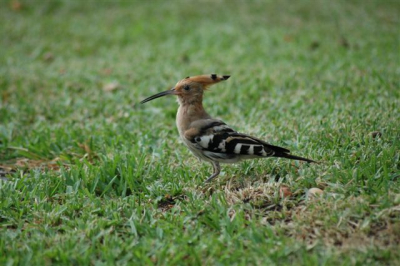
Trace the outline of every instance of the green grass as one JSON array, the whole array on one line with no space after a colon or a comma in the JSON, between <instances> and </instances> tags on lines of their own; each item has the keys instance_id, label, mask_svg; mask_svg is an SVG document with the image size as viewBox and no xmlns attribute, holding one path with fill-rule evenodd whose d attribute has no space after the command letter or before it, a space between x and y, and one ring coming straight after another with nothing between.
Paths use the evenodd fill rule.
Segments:
<instances>
[{"instance_id":1,"label":"green grass","mask_svg":"<svg viewBox=\"0 0 400 266\"><path fill-rule=\"evenodd\" d=\"M2 0L0 6L0 175L5 181L0 181L0 265L94 264L99 265L147 264L276 265L393 265L400 263L400 65L399 47L400 7L399 1L221 1L127 2L115 3L103 1L21 1L21 5ZM205 96L205 107L211 115L222 119L238 130L288 148L295 154L324 162L320 165L311 165L279 159L248 161L235 165L224 165L222 176L206 187L202 183L212 170L209 164L198 162L179 140L174 120L177 106L174 98L162 98L144 105L137 104L144 98L172 86L186 76L208 73L231 74L231 79L212 88ZM306 198L306 192L314 186L325 190L321 198ZM294 194L289 198L279 198L280 185L287 185Z\"/></svg>"}]
</instances>

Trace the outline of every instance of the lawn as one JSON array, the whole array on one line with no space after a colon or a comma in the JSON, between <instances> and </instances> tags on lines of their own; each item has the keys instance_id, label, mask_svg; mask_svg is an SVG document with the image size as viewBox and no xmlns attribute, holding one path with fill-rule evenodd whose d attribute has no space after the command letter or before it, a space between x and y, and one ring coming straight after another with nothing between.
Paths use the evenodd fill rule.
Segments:
<instances>
[{"instance_id":1,"label":"lawn","mask_svg":"<svg viewBox=\"0 0 400 266\"><path fill-rule=\"evenodd\" d=\"M46 1L0 0L0 265L152 265L400 265L400 248L400 3L396 1L149 1ZM221 175L210 184L202 184L212 170L208 163L199 162L180 141L175 124L176 99L165 97L140 106L140 100L168 88L184 77L212 73L232 75L229 80L212 87L205 95L205 108L210 114L223 120L239 131L262 138L273 144L289 148L294 154L318 160L321 164L310 164L282 159L264 159L223 166ZM307 193L313 187L324 191L317 197ZM292 192L290 196L282 197L280 191L284 186Z\"/></svg>"}]
</instances>

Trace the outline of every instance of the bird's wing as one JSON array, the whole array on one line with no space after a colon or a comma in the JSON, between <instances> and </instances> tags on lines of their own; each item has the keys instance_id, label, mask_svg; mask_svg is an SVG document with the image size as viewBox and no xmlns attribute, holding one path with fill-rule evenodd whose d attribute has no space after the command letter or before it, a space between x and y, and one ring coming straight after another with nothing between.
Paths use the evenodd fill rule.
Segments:
<instances>
[{"instance_id":1,"label":"bird's wing","mask_svg":"<svg viewBox=\"0 0 400 266\"><path fill-rule=\"evenodd\" d=\"M273 156L278 153L289 153L289 150L279 147L271 145L266 142L242 133L237 132L220 120L212 119L205 119L196 121L191 124L189 129L185 132L184 137L193 144L194 147L200 150L218 154L237 155L245 155L255 157L266 157Z\"/></svg>"}]
</instances>

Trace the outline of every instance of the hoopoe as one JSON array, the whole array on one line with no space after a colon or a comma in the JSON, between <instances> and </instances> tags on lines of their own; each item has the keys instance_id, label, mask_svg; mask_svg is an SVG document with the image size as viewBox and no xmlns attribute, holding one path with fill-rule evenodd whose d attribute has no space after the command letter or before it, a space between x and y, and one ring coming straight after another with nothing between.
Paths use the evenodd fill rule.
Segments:
<instances>
[{"instance_id":1,"label":"hoopoe","mask_svg":"<svg viewBox=\"0 0 400 266\"><path fill-rule=\"evenodd\" d=\"M178 96L179 107L176 118L176 123L180 137L193 154L202 160L210 162L213 167L213 174L204 182L209 182L220 174L220 163L235 163L247 159L273 157L278 157L305 161L310 163L315 161L290 154L289 150L281 147L275 146L257 138L237 132L222 121L211 117L204 109L202 102L204 92L208 87L221 81L227 80L230 76L228 75L219 76L215 74L187 77L180 81L171 89L154 95L147 98L141 102L142 104L160 97L168 95L174 95Z\"/></svg>"}]
</instances>

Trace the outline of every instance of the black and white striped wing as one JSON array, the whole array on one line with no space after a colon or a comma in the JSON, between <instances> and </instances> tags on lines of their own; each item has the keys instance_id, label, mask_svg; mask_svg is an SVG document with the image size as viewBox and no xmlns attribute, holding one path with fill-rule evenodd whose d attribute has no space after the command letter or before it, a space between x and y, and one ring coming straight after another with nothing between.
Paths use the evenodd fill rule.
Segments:
<instances>
[{"instance_id":1,"label":"black and white striped wing","mask_svg":"<svg viewBox=\"0 0 400 266\"><path fill-rule=\"evenodd\" d=\"M192 125L197 129L195 134L189 139L197 149L202 150L205 154L214 158L223 158L232 159L238 157L249 158L274 156L277 151L290 152L286 149L274 146L256 138L243 134L237 132L220 120L211 119L201 120Z\"/></svg>"}]
</instances>

